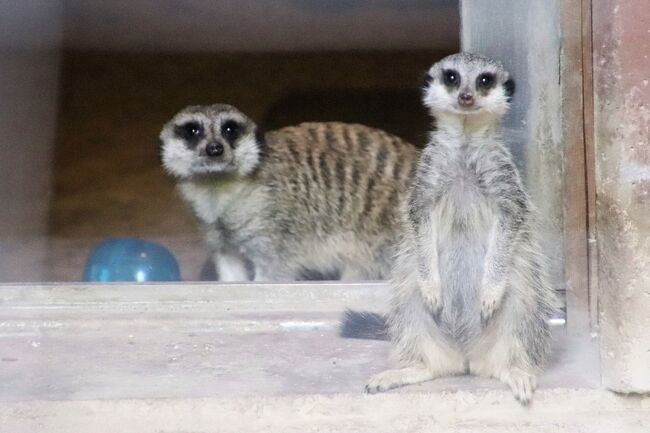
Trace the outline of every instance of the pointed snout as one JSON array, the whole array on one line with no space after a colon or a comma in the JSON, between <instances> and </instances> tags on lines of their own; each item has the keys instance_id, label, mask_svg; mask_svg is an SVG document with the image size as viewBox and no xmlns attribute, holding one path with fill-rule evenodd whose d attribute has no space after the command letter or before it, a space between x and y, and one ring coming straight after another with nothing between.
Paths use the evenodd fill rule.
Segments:
<instances>
[{"instance_id":1,"label":"pointed snout","mask_svg":"<svg viewBox=\"0 0 650 433\"><path fill-rule=\"evenodd\" d=\"M469 91L461 91L458 96L458 103L461 107L465 108L469 108L473 106L475 102L473 93Z\"/></svg>"}]
</instances>

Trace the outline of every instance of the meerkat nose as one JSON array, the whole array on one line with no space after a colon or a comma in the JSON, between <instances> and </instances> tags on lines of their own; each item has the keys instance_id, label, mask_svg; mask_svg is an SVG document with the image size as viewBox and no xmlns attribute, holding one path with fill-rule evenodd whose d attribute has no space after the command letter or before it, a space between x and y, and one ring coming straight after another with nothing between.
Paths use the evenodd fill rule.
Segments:
<instances>
[{"instance_id":1,"label":"meerkat nose","mask_svg":"<svg viewBox=\"0 0 650 433\"><path fill-rule=\"evenodd\" d=\"M207 156L212 157L217 157L222 155L224 151L224 146L220 142L216 142L212 141L214 142L209 142L206 146L205 151Z\"/></svg>"},{"instance_id":2,"label":"meerkat nose","mask_svg":"<svg viewBox=\"0 0 650 433\"><path fill-rule=\"evenodd\" d=\"M458 97L458 101L459 105L463 107L468 108L474 105L474 98L472 93L470 92L461 92Z\"/></svg>"}]
</instances>

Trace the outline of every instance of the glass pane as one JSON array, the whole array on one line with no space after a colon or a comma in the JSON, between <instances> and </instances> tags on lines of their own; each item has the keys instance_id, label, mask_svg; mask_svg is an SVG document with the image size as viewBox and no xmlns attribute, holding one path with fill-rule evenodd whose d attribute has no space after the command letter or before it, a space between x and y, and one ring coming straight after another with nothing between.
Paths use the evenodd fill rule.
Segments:
<instances>
[{"instance_id":1,"label":"glass pane","mask_svg":"<svg viewBox=\"0 0 650 433\"><path fill-rule=\"evenodd\" d=\"M209 255L200 228L189 207L180 198L172 179L164 173L157 155L158 136L164 123L187 104L232 103L266 131L307 121L341 121L359 123L384 130L422 146L431 123L420 102L419 84L426 69L444 54L459 50L458 3L450 0L390 2L336 0L331 2L289 0L261 3L251 0L234 2L172 1L91 2L71 0L2 4L1 99L0 118L3 180L1 194L0 281L79 281L84 276L102 281L132 271L133 279L170 278L168 274L139 268L142 263L157 263L168 271L170 258L150 244L112 243L91 254L103 240L134 238L165 247L179 266L182 281L214 277L209 268L201 274ZM311 272L312 277L337 277L322 274ZM91 257L96 266L83 268Z\"/></svg>"},{"instance_id":2,"label":"glass pane","mask_svg":"<svg viewBox=\"0 0 650 433\"><path fill-rule=\"evenodd\" d=\"M516 95L504 122L504 133L528 191L539 212L544 253L549 259L549 271L553 284L565 299L566 287L564 241L564 184L563 171L565 144L562 136L560 63L560 42L559 1L522 1L498 0L489 4L480 1L462 0L461 14L464 24L462 38L463 49L480 52L501 60L514 78L516 85Z\"/></svg>"}]
</instances>

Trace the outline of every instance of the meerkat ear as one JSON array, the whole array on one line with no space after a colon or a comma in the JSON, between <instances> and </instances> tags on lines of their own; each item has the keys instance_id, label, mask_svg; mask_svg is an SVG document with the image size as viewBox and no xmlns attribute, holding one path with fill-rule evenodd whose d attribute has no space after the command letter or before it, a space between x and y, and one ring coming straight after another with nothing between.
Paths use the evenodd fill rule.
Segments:
<instances>
[{"instance_id":1,"label":"meerkat ear","mask_svg":"<svg viewBox=\"0 0 650 433\"><path fill-rule=\"evenodd\" d=\"M510 102L514 93L515 89L515 83L513 79L508 79L504 84L505 93L508 99L508 102Z\"/></svg>"},{"instance_id":2,"label":"meerkat ear","mask_svg":"<svg viewBox=\"0 0 650 433\"><path fill-rule=\"evenodd\" d=\"M433 76L429 73L431 72L427 71L422 78L422 83L421 87L424 89L428 87L431 83L433 80Z\"/></svg>"},{"instance_id":3,"label":"meerkat ear","mask_svg":"<svg viewBox=\"0 0 650 433\"><path fill-rule=\"evenodd\" d=\"M255 130L255 138L259 148L262 153L264 152L266 148L266 144L265 133L260 127L256 127Z\"/></svg>"}]
</instances>

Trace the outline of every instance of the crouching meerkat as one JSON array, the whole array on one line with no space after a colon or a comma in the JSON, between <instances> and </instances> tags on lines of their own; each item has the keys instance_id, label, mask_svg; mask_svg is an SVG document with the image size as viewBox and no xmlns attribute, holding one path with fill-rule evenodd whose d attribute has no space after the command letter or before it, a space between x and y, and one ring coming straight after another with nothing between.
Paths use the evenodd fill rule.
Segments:
<instances>
[{"instance_id":1,"label":"crouching meerkat","mask_svg":"<svg viewBox=\"0 0 650 433\"><path fill-rule=\"evenodd\" d=\"M212 253L219 279L227 282L251 279L246 260L253 264L255 280L300 280L314 274L349 280L388 278L398 234L400 202L404 200L420 151L417 147L383 131L356 124L332 123L305 123L261 135L254 121L230 105L188 106L164 126L160 135L162 167L175 179L182 198L189 204L204 229L206 241Z\"/></svg>"},{"instance_id":2,"label":"crouching meerkat","mask_svg":"<svg viewBox=\"0 0 650 433\"><path fill-rule=\"evenodd\" d=\"M371 393L425 381L441 376L466 373L497 378L509 385L517 399L524 404L530 403L536 384L536 378L549 352L550 331L547 323L557 306L555 294L545 275L545 262L537 238L535 210L525 190L513 160L498 132L500 122L508 108L515 85L500 63L477 54L459 53L445 58L432 66L428 73L423 100L436 120L437 130L433 132L417 166L415 178L402 217L403 233L391 281L394 291L391 310L388 317L389 332L402 368L383 372L371 378L365 389Z\"/></svg>"}]
</instances>

